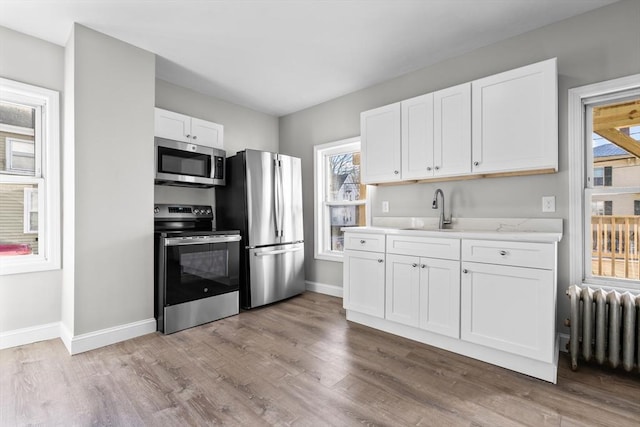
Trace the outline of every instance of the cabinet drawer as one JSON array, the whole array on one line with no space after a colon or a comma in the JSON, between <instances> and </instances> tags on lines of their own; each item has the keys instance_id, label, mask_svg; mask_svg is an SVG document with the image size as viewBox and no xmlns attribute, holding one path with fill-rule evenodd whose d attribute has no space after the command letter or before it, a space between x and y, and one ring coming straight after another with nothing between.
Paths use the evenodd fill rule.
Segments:
<instances>
[{"instance_id":1,"label":"cabinet drawer","mask_svg":"<svg viewBox=\"0 0 640 427\"><path fill-rule=\"evenodd\" d=\"M460 260L460 239L405 236L395 236L389 235L387 238L387 253L445 259Z\"/></svg>"},{"instance_id":2,"label":"cabinet drawer","mask_svg":"<svg viewBox=\"0 0 640 427\"><path fill-rule=\"evenodd\" d=\"M553 269L555 266L556 254L556 243L540 243L472 240L462 239L462 257L463 261L469 261L485 263L546 269Z\"/></svg>"},{"instance_id":3,"label":"cabinet drawer","mask_svg":"<svg viewBox=\"0 0 640 427\"><path fill-rule=\"evenodd\" d=\"M347 250L359 250L375 252L385 252L385 234L380 234L358 233L345 232L344 239L344 248Z\"/></svg>"}]
</instances>

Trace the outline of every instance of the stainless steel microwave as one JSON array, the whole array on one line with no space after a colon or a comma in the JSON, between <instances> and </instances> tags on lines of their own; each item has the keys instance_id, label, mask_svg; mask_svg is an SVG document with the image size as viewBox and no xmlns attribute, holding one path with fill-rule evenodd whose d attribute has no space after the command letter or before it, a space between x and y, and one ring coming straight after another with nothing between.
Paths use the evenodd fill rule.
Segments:
<instances>
[{"instance_id":1,"label":"stainless steel microwave","mask_svg":"<svg viewBox=\"0 0 640 427\"><path fill-rule=\"evenodd\" d=\"M155 184L197 187L209 187L225 185L226 152L220 149L156 137L155 142L155 163L156 167Z\"/></svg>"}]
</instances>

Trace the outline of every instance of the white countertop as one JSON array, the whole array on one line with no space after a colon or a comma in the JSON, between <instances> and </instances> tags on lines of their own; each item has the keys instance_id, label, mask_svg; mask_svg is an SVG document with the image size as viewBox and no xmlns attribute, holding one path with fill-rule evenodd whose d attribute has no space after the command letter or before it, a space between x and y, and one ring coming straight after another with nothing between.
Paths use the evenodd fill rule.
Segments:
<instances>
[{"instance_id":1,"label":"white countertop","mask_svg":"<svg viewBox=\"0 0 640 427\"><path fill-rule=\"evenodd\" d=\"M562 237L562 219L494 218L454 218L451 225L443 230L437 230L437 219L429 218L381 217L373 219L374 226L356 227L345 227L342 231L365 233L376 233L423 237L455 238L510 241L551 243L560 241Z\"/></svg>"}]
</instances>

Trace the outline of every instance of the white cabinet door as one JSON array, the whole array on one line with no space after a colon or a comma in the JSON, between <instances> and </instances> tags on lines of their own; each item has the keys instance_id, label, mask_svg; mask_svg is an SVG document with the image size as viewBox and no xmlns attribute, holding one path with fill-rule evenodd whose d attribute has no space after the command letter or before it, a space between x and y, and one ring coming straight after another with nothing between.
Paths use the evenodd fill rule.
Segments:
<instances>
[{"instance_id":1,"label":"white cabinet door","mask_svg":"<svg viewBox=\"0 0 640 427\"><path fill-rule=\"evenodd\" d=\"M432 177L434 172L434 150L433 143L434 139L433 126L433 94L427 94L401 102L402 136L401 140L402 154L402 179L422 179Z\"/></svg>"},{"instance_id":2,"label":"white cabinet door","mask_svg":"<svg viewBox=\"0 0 640 427\"><path fill-rule=\"evenodd\" d=\"M556 58L473 81L472 86L472 113L473 117L472 134L473 145L472 154L472 173L491 173L530 170L557 169L558 158L557 89Z\"/></svg>"},{"instance_id":3,"label":"white cabinet door","mask_svg":"<svg viewBox=\"0 0 640 427\"><path fill-rule=\"evenodd\" d=\"M419 292L420 310L419 327L429 331L449 336L458 339L460 335L460 261L425 258L420 258L420 287Z\"/></svg>"},{"instance_id":4,"label":"white cabinet door","mask_svg":"<svg viewBox=\"0 0 640 427\"><path fill-rule=\"evenodd\" d=\"M224 149L223 138L223 126L215 123L195 118L191 118L191 128L192 142L199 145L202 145L214 148Z\"/></svg>"},{"instance_id":5,"label":"white cabinet door","mask_svg":"<svg viewBox=\"0 0 640 427\"><path fill-rule=\"evenodd\" d=\"M155 112L155 136L178 141L187 142L192 142L190 138L191 134L191 118L185 115L162 109L156 107Z\"/></svg>"},{"instance_id":6,"label":"white cabinet door","mask_svg":"<svg viewBox=\"0 0 640 427\"><path fill-rule=\"evenodd\" d=\"M463 262L461 280L461 339L545 362L552 363L554 358L555 328L555 282L552 270L546 270L467 262Z\"/></svg>"},{"instance_id":7,"label":"white cabinet door","mask_svg":"<svg viewBox=\"0 0 640 427\"><path fill-rule=\"evenodd\" d=\"M388 254L386 258L387 263L386 272L386 304L385 319L415 327L419 326L420 302L419 294L420 290L420 277L419 258L409 256Z\"/></svg>"},{"instance_id":8,"label":"white cabinet door","mask_svg":"<svg viewBox=\"0 0 640 427\"><path fill-rule=\"evenodd\" d=\"M467 175L471 172L471 83L467 83L445 89L434 93L434 159L433 170L436 177Z\"/></svg>"},{"instance_id":9,"label":"white cabinet door","mask_svg":"<svg viewBox=\"0 0 640 427\"><path fill-rule=\"evenodd\" d=\"M385 269L384 254L380 253L359 251L350 251L348 250L344 252L343 269L343 283L344 289L343 304L345 309L355 311L384 319L385 297Z\"/></svg>"},{"instance_id":10,"label":"white cabinet door","mask_svg":"<svg viewBox=\"0 0 640 427\"><path fill-rule=\"evenodd\" d=\"M361 139L362 183L369 184L401 181L401 117L400 103L396 103L361 113Z\"/></svg>"}]
</instances>

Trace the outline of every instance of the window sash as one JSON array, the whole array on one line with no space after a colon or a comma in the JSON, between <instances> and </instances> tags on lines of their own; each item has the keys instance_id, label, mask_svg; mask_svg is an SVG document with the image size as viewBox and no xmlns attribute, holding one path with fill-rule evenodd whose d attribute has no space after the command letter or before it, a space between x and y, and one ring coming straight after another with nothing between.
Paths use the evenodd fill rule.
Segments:
<instances>
[{"instance_id":1,"label":"window sash","mask_svg":"<svg viewBox=\"0 0 640 427\"><path fill-rule=\"evenodd\" d=\"M314 164L315 194L314 213L315 217L314 232L315 239L314 246L314 254L316 259L328 260L341 262L343 258L343 252L338 250L332 250L332 238L331 211L332 207L349 206L365 206L365 215L370 215L367 202L369 195L368 188L362 200L334 200L330 197L329 166L329 159L333 156L355 152L360 152L360 138L356 137L329 143L314 146Z\"/></svg>"},{"instance_id":2,"label":"window sash","mask_svg":"<svg viewBox=\"0 0 640 427\"><path fill-rule=\"evenodd\" d=\"M1 126L3 130L8 130L16 134L33 135L35 142L34 150L35 170L28 174L0 172L0 183L33 185L37 187L38 237L38 253L29 255L0 256L0 275L53 270L59 269L61 261L60 234L60 155L59 132L60 128L59 117L59 93L48 89L0 78L0 95L4 101L30 106L36 109L35 129L26 129L14 126ZM32 206L31 212L37 210Z\"/></svg>"}]
</instances>

